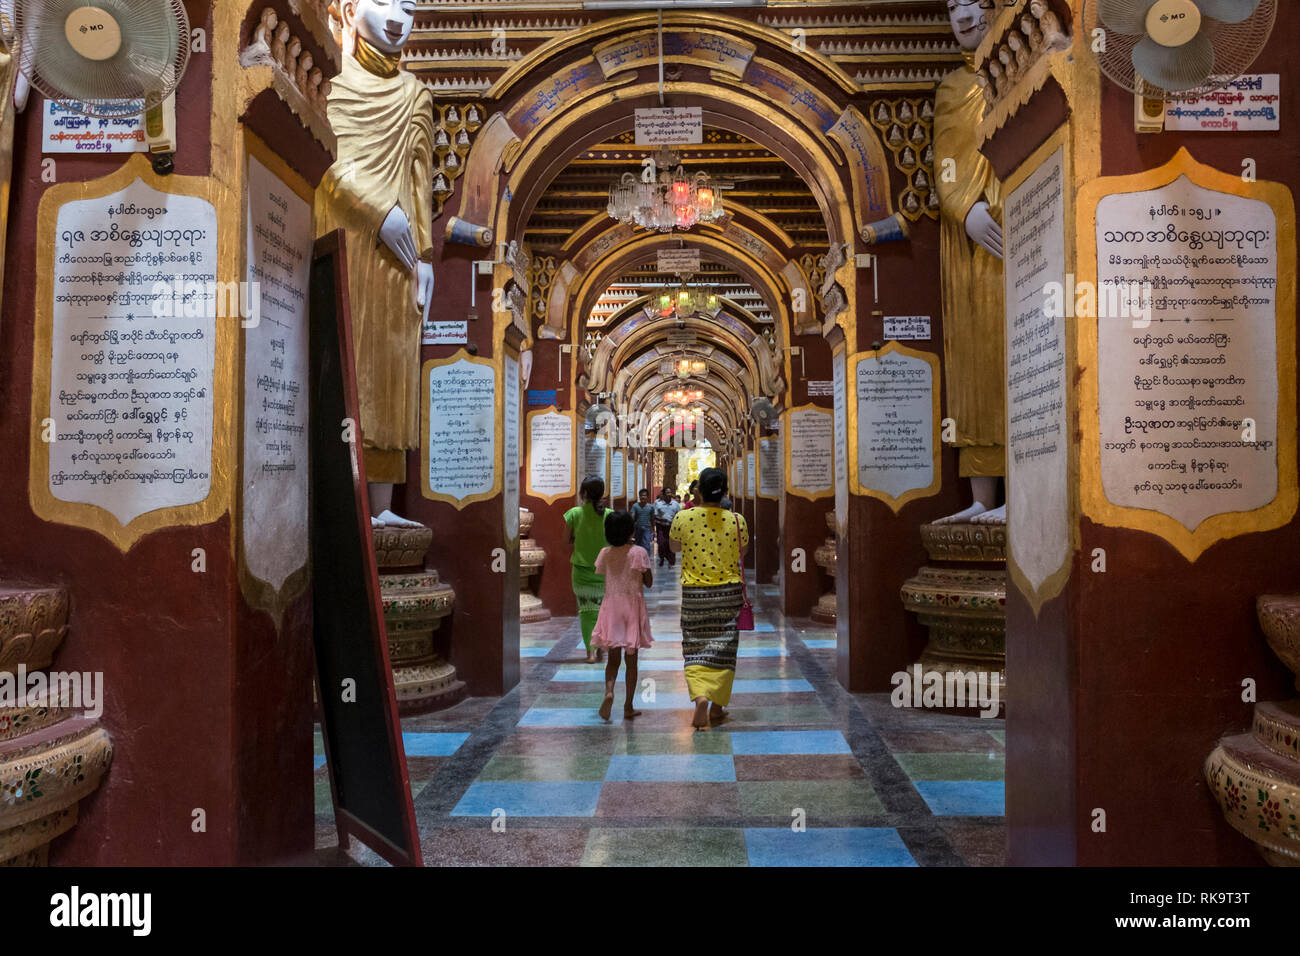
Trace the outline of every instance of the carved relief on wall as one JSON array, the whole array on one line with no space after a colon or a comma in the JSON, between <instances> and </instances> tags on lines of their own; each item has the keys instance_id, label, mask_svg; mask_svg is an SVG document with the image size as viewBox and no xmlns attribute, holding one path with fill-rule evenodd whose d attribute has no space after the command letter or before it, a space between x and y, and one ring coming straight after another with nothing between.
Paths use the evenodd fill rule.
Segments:
<instances>
[{"instance_id":1,"label":"carved relief on wall","mask_svg":"<svg viewBox=\"0 0 1300 956\"><path fill-rule=\"evenodd\" d=\"M295 116L332 155L335 151L335 139L326 117L326 103L330 84L326 75L338 73L341 54L333 37L319 24L313 29L306 11L316 12L315 20L320 21L320 14L310 4L303 8L304 18L300 23L282 17L270 6L264 7L240 56L240 63L246 69L261 66L271 68L270 86ZM304 36L310 37L312 43L326 52L325 62L318 63L303 41Z\"/></svg>"},{"instance_id":2,"label":"carved relief on wall","mask_svg":"<svg viewBox=\"0 0 1300 956\"><path fill-rule=\"evenodd\" d=\"M991 25L976 54L976 73L988 106L978 131L981 138L986 140L1025 104L1043 85L1050 74L1049 63L1052 54L1069 49L1072 41L1068 31L1069 17L1059 15L1052 7L1063 5L1058 0L1018 0L1003 8Z\"/></svg>"},{"instance_id":3,"label":"carved relief on wall","mask_svg":"<svg viewBox=\"0 0 1300 956\"><path fill-rule=\"evenodd\" d=\"M933 173L934 152L932 143L934 107L932 98L921 97L876 101L869 110L870 122L880 131L883 142L892 155L895 168L907 178L898 195L898 209L908 219L915 222L923 216L937 220L939 212L938 196L933 187Z\"/></svg>"},{"instance_id":4,"label":"carved relief on wall","mask_svg":"<svg viewBox=\"0 0 1300 956\"><path fill-rule=\"evenodd\" d=\"M463 174L474 136L487 118L481 101L447 103L435 106L435 122L434 141L435 161L433 176L434 218L440 215L444 205L452 194L454 181Z\"/></svg>"},{"instance_id":5,"label":"carved relief on wall","mask_svg":"<svg viewBox=\"0 0 1300 956\"><path fill-rule=\"evenodd\" d=\"M533 258L529 271L530 311L531 319L546 324L548 305L551 289L555 279L557 267L556 256L538 256Z\"/></svg>"}]
</instances>

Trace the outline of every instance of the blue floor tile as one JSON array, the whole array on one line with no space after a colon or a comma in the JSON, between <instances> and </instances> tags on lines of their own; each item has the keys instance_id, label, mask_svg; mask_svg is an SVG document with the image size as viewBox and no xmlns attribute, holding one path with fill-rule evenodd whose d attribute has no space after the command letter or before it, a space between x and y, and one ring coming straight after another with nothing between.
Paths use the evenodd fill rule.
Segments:
<instances>
[{"instance_id":1,"label":"blue floor tile","mask_svg":"<svg viewBox=\"0 0 1300 956\"><path fill-rule=\"evenodd\" d=\"M435 732L412 732L402 734L405 753L409 756L449 756L455 753L468 737L469 733Z\"/></svg>"},{"instance_id":2,"label":"blue floor tile","mask_svg":"<svg viewBox=\"0 0 1300 956\"><path fill-rule=\"evenodd\" d=\"M518 727L560 727L605 726L607 721L602 720L595 709L577 708L546 708L534 706L527 711L517 723ZM616 707L613 712L612 719L615 724L622 721L621 709Z\"/></svg>"},{"instance_id":3,"label":"blue floor tile","mask_svg":"<svg viewBox=\"0 0 1300 956\"><path fill-rule=\"evenodd\" d=\"M1001 816L1005 814L1005 790L1003 781L962 780L958 781L915 781L914 785L935 815L986 816Z\"/></svg>"},{"instance_id":4,"label":"blue floor tile","mask_svg":"<svg viewBox=\"0 0 1300 956\"><path fill-rule=\"evenodd\" d=\"M637 755L616 755L611 756L606 776L606 781L691 782L731 782L736 780L732 755L721 754Z\"/></svg>"},{"instance_id":5,"label":"blue floor tile","mask_svg":"<svg viewBox=\"0 0 1300 956\"><path fill-rule=\"evenodd\" d=\"M324 754L316 754L314 757L314 761L313 770L318 770L326 764L327 759Z\"/></svg>"},{"instance_id":6,"label":"blue floor tile","mask_svg":"<svg viewBox=\"0 0 1300 956\"><path fill-rule=\"evenodd\" d=\"M738 651L738 658L756 658L787 657L787 652L785 647L747 647L741 646Z\"/></svg>"},{"instance_id":7,"label":"blue floor tile","mask_svg":"<svg viewBox=\"0 0 1300 956\"><path fill-rule=\"evenodd\" d=\"M852 752L842 733L837 731L767 731L735 732L731 734L732 752L737 755L817 754L846 754Z\"/></svg>"},{"instance_id":8,"label":"blue floor tile","mask_svg":"<svg viewBox=\"0 0 1300 956\"><path fill-rule=\"evenodd\" d=\"M803 644L810 649L833 649L837 648L837 639L804 639Z\"/></svg>"},{"instance_id":9,"label":"blue floor tile","mask_svg":"<svg viewBox=\"0 0 1300 956\"><path fill-rule=\"evenodd\" d=\"M543 782L490 781L473 783L451 812L451 816L489 816L497 809L504 810L507 816L547 817L588 817L594 815L602 785L599 781L585 782Z\"/></svg>"},{"instance_id":10,"label":"blue floor tile","mask_svg":"<svg viewBox=\"0 0 1300 956\"><path fill-rule=\"evenodd\" d=\"M543 647L520 647L520 658L537 658L544 657L549 653L551 648Z\"/></svg>"},{"instance_id":11,"label":"blue floor tile","mask_svg":"<svg viewBox=\"0 0 1300 956\"><path fill-rule=\"evenodd\" d=\"M814 692L814 687L806 679L738 679L733 681L733 693L787 693Z\"/></svg>"},{"instance_id":12,"label":"blue floor tile","mask_svg":"<svg viewBox=\"0 0 1300 956\"><path fill-rule=\"evenodd\" d=\"M744 831L750 866L783 867L836 866L915 867L916 862L894 828L811 828L804 832L796 832L785 827L772 829L748 828Z\"/></svg>"}]
</instances>

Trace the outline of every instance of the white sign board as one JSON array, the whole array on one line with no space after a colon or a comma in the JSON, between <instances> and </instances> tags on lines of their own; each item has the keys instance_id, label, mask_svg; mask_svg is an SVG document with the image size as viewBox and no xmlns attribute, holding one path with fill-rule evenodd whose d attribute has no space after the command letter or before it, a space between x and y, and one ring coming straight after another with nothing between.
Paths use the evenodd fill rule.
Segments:
<instances>
[{"instance_id":1,"label":"white sign board","mask_svg":"<svg viewBox=\"0 0 1300 956\"><path fill-rule=\"evenodd\" d=\"M244 560L249 572L278 591L290 575L305 565L309 547L308 526L309 452L307 379L309 362L308 281L313 242L312 207L254 157L248 157L246 259L249 288L258 292L257 324L249 322L244 334L242 518Z\"/></svg>"},{"instance_id":2,"label":"white sign board","mask_svg":"<svg viewBox=\"0 0 1300 956\"><path fill-rule=\"evenodd\" d=\"M780 492L781 468L780 445L779 439L773 438L764 438L759 440L759 493L762 497L772 499L779 498Z\"/></svg>"},{"instance_id":3,"label":"white sign board","mask_svg":"<svg viewBox=\"0 0 1300 956\"><path fill-rule=\"evenodd\" d=\"M422 331L422 345L453 345L468 344L468 321L430 321L423 322Z\"/></svg>"},{"instance_id":4,"label":"white sign board","mask_svg":"<svg viewBox=\"0 0 1300 956\"><path fill-rule=\"evenodd\" d=\"M1231 81L1223 88L1198 99L1167 104L1164 129L1186 131L1276 131L1280 129L1280 74L1246 74Z\"/></svg>"},{"instance_id":5,"label":"white sign board","mask_svg":"<svg viewBox=\"0 0 1300 956\"><path fill-rule=\"evenodd\" d=\"M662 249L658 251L657 268L658 272L679 275L692 275L699 272L701 268L700 252L698 248L683 248L681 249Z\"/></svg>"},{"instance_id":6,"label":"white sign board","mask_svg":"<svg viewBox=\"0 0 1300 956\"><path fill-rule=\"evenodd\" d=\"M674 146L702 144L702 107L668 107L664 108L640 108L635 110L635 145L640 146Z\"/></svg>"},{"instance_id":7,"label":"white sign board","mask_svg":"<svg viewBox=\"0 0 1300 956\"><path fill-rule=\"evenodd\" d=\"M1278 495L1278 406L1277 295L1279 276L1277 217L1268 203L1196 186L1185 175L1159 189L1106 196L1098 203L1096 217L1098 288L1130 285L1155 274L1161 284L1152 301L1150 326L1140 327L1128 316L1098 318L1098 354L1091 357L1098 369L1102 485L1107 499L1116 505L1162 512L1192 531L1211 515L1255 510L1268 504ZM1208 297L1221 304L1210 306L1188 300ZM1254 424L1247 441L1245 419Z\"/></svg>"},{"instance_id":8,"label":"white sign board","mask_svg":"<svg viewBox=\"0 0 1300 956\"><path fill-rule=\"evenodd\" d=\"M49 443L49 492L56 500L94 504L112 514L122 525L147 512L205 501L211 488L217 295L217 213L212 204L200 198L163 193L137 179L119 192L101 198L69 201L59 207L55 229L51 369L49 413L58 440ZM238 322L239 316L225 316L219 321Z\"/></svg>"},{"instance_id":9,"label":"white sign board","mask_svg":"<svg viewBox=\"0 0 1300 956\"><path fill-rule=\"evenodd\" d=\"M885 340L902 341L916 340L921 341L929 340L931 336L931 316L918 315L920 316L883 316L883 334Z\"/></svg>"},{"instance_id":10,"label":"white sign board","mask_svg":"<svg viewBox=\"0 0 1300 956\"><path fill-rule=\"evenodd\" d=\"M922 357L895 352L871 353L859 359L856 368L858 481L863 488L897 499L911 491L930 488L934 481L934 446L935 439L933 366Z\"/></svg>"},{"instance_id":11,"label":"white sign board","mask_svg":"<svg viewBox=\"0 0 1300 956\"><path fill-rule=\"evenodd\" d=\"M613 450L611 456L608 496L611 502L615 499L623 498L626 494L626 480L625 453L621 450Z\"/></svg>"},{"instance_id":12,"label":"white sign board","mask_svg":"<svg viewBox=\"0 0 1300 956\"><path fill-rule=\"evenodd\" d=\"M573 473L574 451L574 422L571 416L558 412L546 412L529 415L528 482L528 493L534 497L552 499L569 496L575 492Z\"/></svg>"},{"instance_id":13,"label":"white sign board","mask_svg":"<svg viewBox=\"0 0 1300 956\"><path fill-rule=\"evenodd\" d=\"M141 101L122 101L122 115L105 118L88 116L74 110L65 102L42 98L42 153L105 153L144 152L148 149L145 133L145 116L140 110Z\"/></svg>"},{"instance_id":14,"label":"white sign board","mask_svg":"<svg viewBox=\"0 0 1300 956\"><path fill-rule=\"evenodd\" d=\"M497 463L496 430L496 370L490 365L460 359L451 363L433 366L429 369L426 454L427 486L431 493L459 502L471 497L489 494L494 489Z\"/></svg>"},{"instance_id":15,"label":"white sign board","mask_svg":"<svg viewBox=\"0 0 1300 956\"><path fill-rule=\"evenodd\" d=\"M1006 198L1004 220L1006 228L1005 285L1006 321L1008 538L1014 561L1035 591L1066 562L1070 551L1068 480L1069 437L1067 406L1066 319L1046 306L1046 290L1051 282L1064 284L1066 267L1063 151L1059 150Z\"/></svg>"},{"instance_id":16,"label":"white sign board","mask_svg":"<svg viewBox=\"0 0 1300 956\"><path fill-rule=\"evenodd\" d=\"M789 424L785 435L787 444L789 465L787 478L789 490L814 499L832 492L834 487L833 414L829 409L806 407L789 412Z\"/></svg>"},{"instance_id":17,"label":"white sign board","mask_svg":"<svg viewBox=\"0 0 1300 956\"><path fill-rule=\"evenodd\" d=\"M505 355L503 366L503 467L505 538L510 541L518 536L521 454L521 405L519 361L511 355Z\"/></svg>"}]
</instances>

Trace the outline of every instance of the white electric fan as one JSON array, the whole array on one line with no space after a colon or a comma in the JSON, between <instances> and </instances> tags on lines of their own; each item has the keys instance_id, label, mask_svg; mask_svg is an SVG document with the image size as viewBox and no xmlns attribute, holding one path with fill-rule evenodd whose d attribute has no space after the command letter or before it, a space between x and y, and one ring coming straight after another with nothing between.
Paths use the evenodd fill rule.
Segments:
<instances>
[{"instance_id":1,"label":"white electric fan","mask_svg":"<svg viewBox=\"0 0 1300 956\"><path fill-rule=\"evenodd\" d=\"M1277 0L1088 0L1084 22L1091 37L1090 47L1103 73L1123 88L1153 98L1187 101L1221 88L1245 72L1256 59L1272 31L1277 16Z\"/></svg>"},{"instance_id":2,"label":"white electric fan","mask_svg":"<svg viewBox=\"0 0 1300 956\"><path fill-rule=\"evenodd\" d=\"M18 0L14 4L14 27L19 53L19 69L41 93L76 111L100 118L139 114L162 102L178 86L188 61L190 47L189 20L179 0ZM124 105L133 101L138 107Z\"/></svg>"}]
</instances>

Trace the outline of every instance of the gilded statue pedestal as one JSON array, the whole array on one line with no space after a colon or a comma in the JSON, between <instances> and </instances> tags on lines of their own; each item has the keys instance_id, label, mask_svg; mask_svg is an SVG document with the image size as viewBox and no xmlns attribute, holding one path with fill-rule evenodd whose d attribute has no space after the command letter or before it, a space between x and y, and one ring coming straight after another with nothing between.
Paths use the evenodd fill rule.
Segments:
<instances>
[{"instance_id":1,"label":"gilded statue pedestal","mask_svg":"<svg viewBox=\"0 0 1300 956\"><path fill-rule=\"evenodd\" d=\"M530 536L535 515L529 510L521 507L519 523L520 543L520 623L530 623L548 620L552 615L544 606L540 598L529 590L529 585L545 563L546 553Z\"/></svg>"},{"instance_id":2,"label":"gilded statue pedestal","mask_svg":"<svg viewBox=\"0 0 1300 956\"><path fill-rule=\"evenodd\" d=\"M399 713L405 715L422 713L451 706L466 695L465 683L457 679L455 667L436 652L433 637L442 620L451 613L456 598L453 589L441 581L436 571L424 570L423 564L432 539L431 529L421 526L416 528L377 528L372 530L389 652Z\"/></svg>"},{"instance_id":3,"label":"gilded statue pedestal","mask_svg":"<svg viewBox=\"0 0 1300 956\"><path fill-rule=\"evenodd\" d=\"M81 708L68 707L67 688L0 709L0 867L46 865L50 841L77 825L79 801L98 787L112 760L112 739L96 720L85 716ZM68 629L68 595L62 588L0 587L0 672L17 676L20 664L28 676L49 666Z\"/></svg>"},{"instance_id":4,"label":"gilded statue pedestal","mask_svg":"<svg viewBox=\"0 0 1300 956\"><path fill-rule=\"evenodd\" d=\"M1267 862L1276 866L1300 867L1300 698L1279 702L1263 702L1255 704L1251 732L1223 738L1207 759L1204 770L1211 792L1230 826L1254 843ZM1257 600L1257 613L1271 649L1297 677L1296 686L1300 691L1300 595L1265 595Z\"/></svg>"},{"instance_id":5,"label":"gilded statue pedestal","mask_svg":"<svg viewBox=\"0 0 1300 956\"><path fill-rule=\"evenodd\" d=\"M929 641L918 662L923 672L956 673L985 672L997 674L1000 701L1005 702L1006 525L954 523L922 525L921 537L931 561L903 584L900 595L906 609L915 613L930 632Z\"/></svg>"},{"instance_id":6,"label":"gilded statue pedestal","mask_svg":"<svg viewBox=\"0 0 1300 956\"><path fill-rule=\"evenodd\" d=\"M830 590L821 596L811 612L811 619L818 623L834 627L837 617L837 603L835 579L838 550L837 546L835 512L826 513L826 522L829 534L825 542L817 548L814 554L815 563L823 569L830 578L831 586Z\"/></svg>"}]
</instances>

